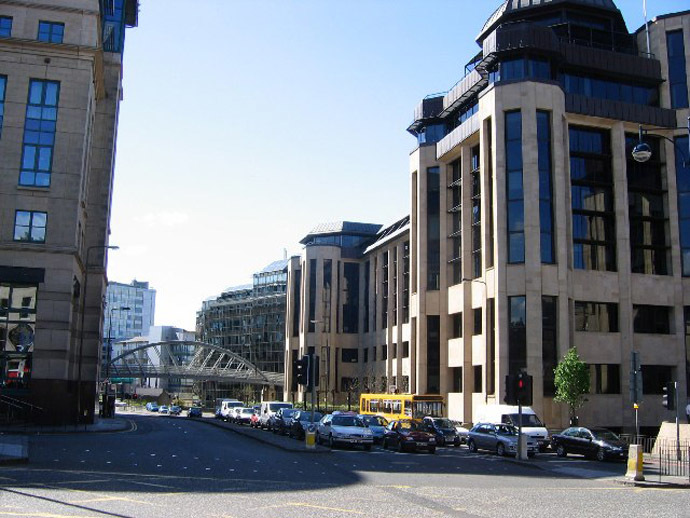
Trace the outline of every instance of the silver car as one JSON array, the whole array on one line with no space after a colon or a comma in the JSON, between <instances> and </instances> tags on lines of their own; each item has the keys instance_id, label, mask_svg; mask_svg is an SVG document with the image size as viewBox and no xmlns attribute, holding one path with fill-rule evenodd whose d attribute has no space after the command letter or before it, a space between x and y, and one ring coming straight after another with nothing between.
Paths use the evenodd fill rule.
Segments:
<instances>
[{"instance_id":1,"label":"silver car","mask_svg":"<svg viewBox=\"0 0 690 518\"><path fill-rule=\"evenodd\" d=\"M506 455L516 455L518 443L518 429L511 425L503 424L478 423L468 432L468 447L471 452L475 452L478 450L485 450L492 451L501 456ZM527 454L530 458L538 452L538 444L536 440L527 435Z\"/></svg>"},{"instance_id":2,"label":"silver car","mask_svg":"<svg viewBox=\"0 0 690 518\"><path fill-rule=\"evenodd\" d=\"M334 413L323 417L318 424L316 439L318 443L325 442L332 448L338 445L361 445L367 450L371 450L374 440L372 432L356 414L352 413L348 413L334 412Z\"/></svg>"}]
</instances>

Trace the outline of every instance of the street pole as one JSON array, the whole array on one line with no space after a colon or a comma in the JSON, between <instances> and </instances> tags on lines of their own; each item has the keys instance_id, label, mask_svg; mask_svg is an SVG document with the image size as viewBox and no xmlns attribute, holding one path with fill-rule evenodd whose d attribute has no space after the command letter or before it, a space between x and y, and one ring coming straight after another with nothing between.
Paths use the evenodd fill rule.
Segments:
<instances>
[{"instance_id":1,"label":"street pole","mask_svg":"<svg viewBox=\"0 0 690 518\"><path fill-rule=\"evenodd\" d=\"M519 430L518 438L517 459L522 461L522 405L520 400L518 398L518 417L519 423L518 432Z\"/></svg>"},{"instance_id":2,"label":"street pole","mask_svg":"<svg viewBox=\"0 0 690 518\"><path fill-rule=\"evenodd\" d=\"M680 427L679 429L680 415L679 399L678 390L678 384L677 380L674 384L676 415L676 428L677 450L677 460L681 462L680 438Z\"/></svg>"},{"instance_id":3,"label":"street pole","mask_svg":"<svg viewBox=\"0 0 690 518\"><path fill-rule=\"evenodd\" d=\"M316 385L315 381L316 367L316 354L311 354L313 355L308 355L309 361L309 368L311 380L311 407L312 405L311 414L311 422L312 428L314 424L315 410L314 412L315 399Z\"/></svg>"}]
</instances>

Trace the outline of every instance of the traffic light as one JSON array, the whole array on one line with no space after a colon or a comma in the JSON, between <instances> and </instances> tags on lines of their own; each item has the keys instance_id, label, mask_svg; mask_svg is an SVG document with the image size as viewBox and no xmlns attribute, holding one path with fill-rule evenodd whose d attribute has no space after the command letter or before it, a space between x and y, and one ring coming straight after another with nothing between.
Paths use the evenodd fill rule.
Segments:
<instances>
[{"instance_id":1,"label":"traffic light","mask_svg":"<svg viewBox=\"0 0 690 518\"><path fill-rule=\"evenodd\" d=\"M505 395L504 402L509 405L519 405L528 406L532 404L532 385L533 377L523 372L520 373L506 376Z\"/></svg>"},{"instance_id":2,"label":"traffic light","mask_svg":"<svg viewBox=\"0 0 690 518\"><path fill-rule=\"evenodd\" d=\"M307 385L308 380L308 376L309 360L308 356L304 356L302 358L295 360L294 375L298 385Z\"/></svg>"},{"instance_id":3,"label":"traffic light","mask_svg":"<svg viewBox=\"0 0 690 518\"><path fill-rule=\"evenodd\" d=\"M675 390L676 392L675 382L668 382L663 385L662 401L662 405L669 410L675 410L676 408L675 401L676 397Z\"/></svg>"}]
</instances>

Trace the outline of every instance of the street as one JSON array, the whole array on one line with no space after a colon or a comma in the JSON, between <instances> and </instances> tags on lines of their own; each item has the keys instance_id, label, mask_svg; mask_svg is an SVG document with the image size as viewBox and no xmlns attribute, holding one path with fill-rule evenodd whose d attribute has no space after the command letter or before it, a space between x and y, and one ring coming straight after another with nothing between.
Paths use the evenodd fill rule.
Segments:
<instances>
[{"instance_id":1,"label":"street","mask_svg":"<svg viewBox=\"0 0 690 518\"><path fill-rule=\"evenodd\" d=\"M630 488L612 482L626 470L622 463L597 463L577 458L557 459L551 455L525 465L489 454L471 454L464 448L439 448L435 455L391 452L377 447L371 452L344 449L321 453L290 452L197 420L141 414L126 416L132 423L131 431L115 433L31 436L31 461L28 465L0 467L0 516L101 517L183 517L187 516L232 517L400 517L551 517L555 516L604 517L634 516L675 517L688 516L690 494L689 490Z\"/></svg>"}]
</instances>

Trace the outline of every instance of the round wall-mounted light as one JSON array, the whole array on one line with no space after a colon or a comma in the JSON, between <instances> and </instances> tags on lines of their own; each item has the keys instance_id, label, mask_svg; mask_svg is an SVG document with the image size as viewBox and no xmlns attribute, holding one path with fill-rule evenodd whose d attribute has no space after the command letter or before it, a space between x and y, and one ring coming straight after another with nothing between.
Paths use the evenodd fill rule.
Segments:
<instances>
[{"instance_id":1,"label":"round wall-mounted light","mask_svg":"<svg viewBox=\"0 0 690 518\"><path fill-rule=\"evenodd\" d=\"M648 161L652 156L652 152L651 148L648 144L644 142L639 142L634 148L632 152L632 156L634 160L640 163L644 163Z\"/></svg>"}]
</instances>

